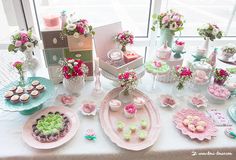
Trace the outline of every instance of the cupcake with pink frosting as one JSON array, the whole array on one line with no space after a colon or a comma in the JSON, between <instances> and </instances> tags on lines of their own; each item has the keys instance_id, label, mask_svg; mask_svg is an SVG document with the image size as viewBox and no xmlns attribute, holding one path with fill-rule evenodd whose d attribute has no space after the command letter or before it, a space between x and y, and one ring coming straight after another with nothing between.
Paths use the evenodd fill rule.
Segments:
<instances>
[{"instance_id":1,"label":"cupcake with pink frosting","mask_svg":"<svg viewBox=\"0 0 236 160\"><path fill-rule=\"evenodd\" d=\"M225 100L229 98L230 94L230 91L226 88L222 86L215 84L213 84L209 86L208 89L208 93L213 97L221 100Z\"/></svg>"},{"instance_id":2,"label":"cupcake with pink frosting","mask_svg":"<svg viewBox=\"0 0 236 160\"><path fill-rule=\"evenodd\" d=\"M124 108L124 113L126 118L131 118L135 117L137 110L137 109L136 105L132 104L127 104Z\"/></svg>"}]
</instances>

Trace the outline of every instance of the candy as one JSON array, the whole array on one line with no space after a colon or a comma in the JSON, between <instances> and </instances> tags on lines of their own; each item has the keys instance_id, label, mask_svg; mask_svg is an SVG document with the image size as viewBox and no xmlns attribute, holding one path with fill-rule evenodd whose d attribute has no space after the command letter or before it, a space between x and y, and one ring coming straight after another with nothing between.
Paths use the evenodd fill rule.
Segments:
<instances>
[{"instance_id":1,"label":"candy","mask_svg":"<svg viewBox=\"0 0 236 160\"><path fill-rule=\"evenodd\" d=\"M93 129L88 129L85 134L85 138L89 140L96 140L96 135Z\"/></svg>"}]
</instances>

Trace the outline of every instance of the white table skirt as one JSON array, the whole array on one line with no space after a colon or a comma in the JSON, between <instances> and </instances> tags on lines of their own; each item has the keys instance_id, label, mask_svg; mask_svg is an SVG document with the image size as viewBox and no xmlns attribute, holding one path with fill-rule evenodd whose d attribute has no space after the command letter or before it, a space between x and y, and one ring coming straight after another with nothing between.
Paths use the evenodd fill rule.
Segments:
<instances>
[{"instance_id":1,"label":"white table skirt","mask_svg":"<svg viewBox=\"0 0 236 160\"><path fill-rule=\"evenodd\" d=\"M158 160L157 159L165 160L176 159L174 160L193 159L216 159L235 160L236 156L236 140L230 139L224 135L224 127L217 127L218 129L217 136L208 142L199 142L190 140L190 138L182 135L179 130L176 129L174 123L172 122L174 113L182 108L188 107L186 99L181 100L176 109L160 108L157 98L159 93L171 93L172 84L157 83L157 87L161 90L154 94L148 92L146 87L151 87L151 75L146 73L139 85L139 89L150 96L150 97L154 102L160 113L162 126L161 129L161 133L158 139L154 145L146 150L135 152L122 149L112 143L104 133L99 123L98 114L94 117L85 117L77 111L82 101L90 99L95 101L99 104L105 95L95 98L90 95L94 86L94 82L87 82L76 104L71 107L74 111L78 112L79 117L81 126L79 128L78 132L72 140L60 147L52 150L37 150L30 147L22 141L21 132L22 127L27 120L29 116L23 116L18 113L2 112L0 114L0 124L1 128L0 133L0 159L29 160L33 159L38 160L42 159L59 160L65 159L68 160L87 160L128 159L143 160L148 159ZM226 109L232 104L236 102L234 97L226 103L221 105L210 104L210 108L216 108L226 113ZM84 136L85 131L90 128L94 129L97 135L97 139L95 142L86 140ZM114 87L110 81L102 77L102 86L106 93ZM56 101L52 100L47 102L44 106L61 105ZM218 155L192 156L193 153L200 154L229 154L224 156ZM63 93L62 85L57 86L57 93ZM236 128L235 124L232 126Z\"/></svg>"}]
</instances>

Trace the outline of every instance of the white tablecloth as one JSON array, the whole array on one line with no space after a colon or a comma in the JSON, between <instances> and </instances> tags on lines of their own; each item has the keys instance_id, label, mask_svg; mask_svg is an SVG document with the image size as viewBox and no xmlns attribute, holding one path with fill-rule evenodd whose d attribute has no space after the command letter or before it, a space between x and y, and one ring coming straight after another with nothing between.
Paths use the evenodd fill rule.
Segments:
<instances>
[{"instance_id":1,"label":"white tablecloth","mask_svg":"<svg viewBox=\"0 0 236 160\"><path fill-rule=\"evenodd\" d=\"M171 93L172 84L157 83L157 87L161 89L154 94L147 91L147 88L151 86L151 79L150 75L146 73L146 74L141 81L138 88L148 95L154 102L160 113L162 126L161 129L161 133L155 144L151 147L142 151L137 152L129 151L120 148L113 144L104 133L99 123L98 114L94 117L84 117L77 111L82 101L87 100L95 100L99 105L105 94L104 94L99 97L92 97L91 93L94 86L94 82L87 82L82 92L82 94L78 99L76 104L71 107L74 111L78 112L80 123L81 124L77 133L73 139L61 147L51 150L40 150L34 149L25 144L21 136L21 131L22 127L29 117L30 116L24 116L18 113L4 112L0 112L0 159L13 159L26 160L33 159L37 160L42 159L48 159L52 160L56 159L77 160L86 160L129 159L133 159L138 160L151 159L155 160L160 159L165 160L176 159L174 160L193 159L217 159L236 160L236 140L230 139L224 135L224 127L217 127L218 129L217 136L208 142L200 142L191 140L190 138L182 135L179 130L176 129L174 123L172 122L174 113L182 108L189 107L187 104L186 98L179 100L179 104L176 109L160 108L157 97L162 93ZM210 104L209 108L216 108L226 113L226 109L232 104L236 102L235 98L231 98L227 103L219 105ZM84 137L84 133L89 128L94 129L97 135L97 139L95 142L86 140ZM105 93L115 87L110 81L102 77L102 85ZM60 103L56 101L52 100L48 102L43 106L60 105ZM61 93L64 91L60 85L57 88L57 93ZM210 154L205 156L201 155L192 156L193 153L200 154ZM235 123L232 127L236 128ZM228 154L226 155L217 155L219 154ZM192 93L189 90L188 93Z\"/></svg>"}]
</instances>

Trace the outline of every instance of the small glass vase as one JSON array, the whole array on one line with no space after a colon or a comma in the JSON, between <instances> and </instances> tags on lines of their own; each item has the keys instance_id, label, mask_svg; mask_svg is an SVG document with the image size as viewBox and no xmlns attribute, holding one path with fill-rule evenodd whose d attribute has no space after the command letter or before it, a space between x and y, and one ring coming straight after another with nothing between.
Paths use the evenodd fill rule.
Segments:
<instances>
[{"instance_id":1,"label":"small glass vase","mask_svg":"<svg viewBox=\"0 0 236 160\"><path fill-rule=\"evenodd\" d=\"M177 98L182 98L184 96L185 90L185 85L184 87L183 83L181 87L179 87L180 83L179 82L175 83L175 84L172 89L172 94Z\"/></svg>"},{"instance_id":2,"label":"small glass vase","mask_svg":"<svg viewBox=\"0 0 236 160\"><path fill-rule=\"evenodd\" d=\"M126 104L127 103L131 103L133 100L133 96L132 91L127 89L128 88L124 88L119 94L119 100Z\"/></svg>"},{"instance_id":3,"label":"small glass vase","mask_svg":"<svg viewBox=\"0 0 236 160\"><path fill-rule=\"evenodd\" d=\"M19 71L19 77L20 75L18 85L22 87L25 87L26 81L27 77L26 79L25 71Z\"/></svg>"},{"instance_id":4,"label":"small glass vase","mask_svg":"<svg viewBox=\"0 0 236 160\"><path fill-rule=\"evenodd\" d=\"M126 46L121 46L121 50L122 52L126 52Z\"/></svg>"},{"instance_id":5,"label":"small glass vase","mask_svg":"<svg viewBox=\"0 0 236 160\"><path fill-rule=\"evenodd\" d=\"M215 83L219 85L223 85L225 83L226 79L221 80L214 78L214 83Z\"/></svg>"},{"instance_id":6,"label":"small glass vase","mask_svg":"<svg viewBox=\"0 0 236 160\"><path fill-rule=\"evenodd\" d=\"M80 95L80 91L81 91L85 83L84 78L85 77L75 77L73 78L68 79L64 78L63 81L63 85L65 89L69 94L73 95L78 96Z\"/></svg>"}]
</instances>

